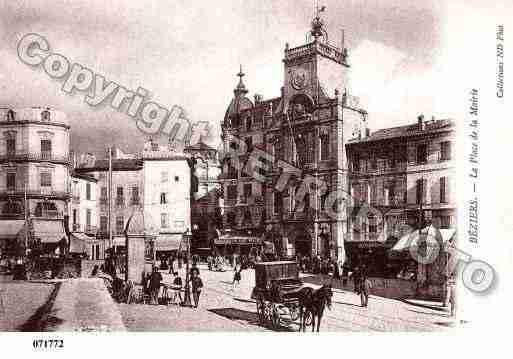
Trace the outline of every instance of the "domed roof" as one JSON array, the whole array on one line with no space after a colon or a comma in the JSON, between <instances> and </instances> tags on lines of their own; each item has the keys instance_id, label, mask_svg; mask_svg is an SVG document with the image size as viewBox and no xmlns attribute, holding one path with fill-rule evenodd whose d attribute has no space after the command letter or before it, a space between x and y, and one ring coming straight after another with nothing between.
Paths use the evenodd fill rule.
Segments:
<instances>
[{"instance_id":1,"label":"domed roof","mask_svg":"<svg viewBox=\"0 0 513 359\"><path fill-rule=\"evenodd\" d=\"M228 107L225 115L225 119L226 119L245 110L253 108L253 104L251 100L244 96L242 97L234 97L230 103Z\"/></svg>"},{"instance_id":2,"label":"domed roof","mask_svg":"<svg viewBox=\"0 0 513 359\"><path fill-rule=\"evenodd\" d=\"M245 96L248 92L244 84L242 79L245 75L242 70L242 65L238 74L237 75L239 78L239 82L237 86L234 90L234 97L230 103L226 112L225 116L225 120L230 117L239 113L244 110L249 109L254 107L252 101Z\"/></svg>"}]
</instances>

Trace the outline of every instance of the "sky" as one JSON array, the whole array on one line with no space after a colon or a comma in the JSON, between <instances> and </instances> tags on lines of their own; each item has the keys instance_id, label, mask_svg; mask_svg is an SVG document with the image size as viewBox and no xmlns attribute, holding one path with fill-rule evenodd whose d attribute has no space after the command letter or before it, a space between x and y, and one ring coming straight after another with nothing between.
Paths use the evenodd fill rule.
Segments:
<instances>
[{"instance_id":1,"label":"sky","mask_svg":"<svg viewBox=\"0 0 513 359\"><path fill-rule=\"evenodd\" d=\"M220 125L238 79L236 75L241 63L246 74L244 79L251 99L254 93L262 94L264 99L278 96L283 82L283 53L286 41L292 47L304 44L314 10L314 0L239 0L208 2L178 0L174 1L86 1L80 0L0 1L0 105L20 107L49 106L66 112L72 128L72 147L78 152L102 153L107 143L111 143L128 152L138 151L148 136L140 132L131 118L108 107L92 107L83 102L84 93L67 94L61 90L62 82L53 80L40 69L31 68L17 58L16 47L18 42L26 33L36 33L44 36L50 44L50 49L134 91L140 86L150 91L152 100L168 108L178 105L184 108L191 121L207 121L212 125L213 145L219 142ZM447 74L458 62L450 63L448 53L448 3L434 0L415 1L403 0L356 0L334 1L326 0L319 3L327 7L323 15L331 41L339 44L341 28L345 31L346 46L350 52L352 92L368 112L371 130L414 122L418 114L443 118L456 116L460 108L451 99L451 84L445 82ZM471 5L472 1L460 2L455 0L455 16ZM459 36L454 42L466 41Z\"/></svg>"}]
</instances>

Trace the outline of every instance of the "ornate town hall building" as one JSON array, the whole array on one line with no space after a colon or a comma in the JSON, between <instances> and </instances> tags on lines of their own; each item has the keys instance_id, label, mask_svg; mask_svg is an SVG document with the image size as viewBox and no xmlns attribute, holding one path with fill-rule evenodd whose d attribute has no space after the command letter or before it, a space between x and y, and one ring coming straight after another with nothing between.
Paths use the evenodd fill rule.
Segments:
<instances>
[{"instance_id":1,"label":"ornate town hall building","mask_svg":"<svg viewBox=\"0 0 513 359\"><path fill-rule=\"evenodd\" d=\"M348 187L348 177L345 146L349 138L365 136L363 126L366 120L366 112L359 107L350 95L350 68L347 48L330 43L321 18L316 14L309 32L307 44L293 48L286 44L284 52L284 81L279 98L264 100L256 94L253 101L246 97L248 91L244 85L242 69L238 75L240 79L222 124L222 135L225 151L239 149L237 159L230 155L223 163L221 179L224 196L223 224L225 228L247 231L250 235L258 235L273 243L278 253L287 256L317 254L345 259L344 245L347 229L345 206L341 204ZM268 168L259 172L262 176L257 176L249 169L248 161L255 151L265 151L271 159ZM330 193L336 193L335 197L328 198ZM246 151L240 151L241 143Z\"/></svg>"}]
</instances>

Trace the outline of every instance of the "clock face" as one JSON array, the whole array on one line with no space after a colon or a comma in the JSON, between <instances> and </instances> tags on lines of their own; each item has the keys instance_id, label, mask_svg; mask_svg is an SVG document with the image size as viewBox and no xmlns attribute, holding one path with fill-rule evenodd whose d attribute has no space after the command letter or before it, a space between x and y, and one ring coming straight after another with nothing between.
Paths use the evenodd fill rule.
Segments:
<instances>
[{"instance_id":1,"label":"clock face","mask_svg":"<svg viewBox=\"0 0 513 359\"><path fill-rule=\"evenodd\" d=\"M308 83L308 72L304 69L299 69L293 70L291 73L291 84L294 89L299 90L300 90L306 87Z\"/></svg>"}]
</instances>

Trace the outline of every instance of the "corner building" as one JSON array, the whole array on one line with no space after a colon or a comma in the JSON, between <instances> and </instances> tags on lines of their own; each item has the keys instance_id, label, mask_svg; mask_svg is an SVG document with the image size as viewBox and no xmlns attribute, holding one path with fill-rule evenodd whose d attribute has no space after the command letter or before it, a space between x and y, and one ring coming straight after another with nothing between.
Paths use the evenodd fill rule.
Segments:
<instances>
[{"instance_id":1,"label":"corner building","mask_svg":"<svg viewBox=\"0 0 513 359\"><path fill-rule=\"evenodd\" d=\"M335 192L337 198L343 199L348 188L348 175L345 150L345 144L349 138L361 136L367 114L350 95L350 69L347 49L328 42L322 19L317 16L312 22L312 27L308 34L309 43L293 48L286 44L284 52L284 78L280 97L267 100L256 94L253 102L246 96L248 92L244 84L242 70L238 75L240 79L222 124L222 137L225 151L229 152L243 142L248 150L236 159L231 155L223 160L220 179L224 195L223 224L229 229L250 231L263 236L265 240L273 242L278 255L288 257L307 255L329 256L343 262L345 258L344 242L347 231L345 206L331 201L331 207L335 210L328 211L328 194ZM257 179L246 172L251 166L246 166L251 153L256 149L264 151L274 159L265 171L265 180ZM278 183L286 179L286 184L283 189ZM327 192L315 190L324 186ZM305 178L309 179L309 185L305 187Z\"/></svg>"}]
</instances>

